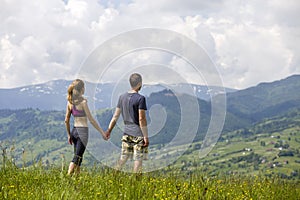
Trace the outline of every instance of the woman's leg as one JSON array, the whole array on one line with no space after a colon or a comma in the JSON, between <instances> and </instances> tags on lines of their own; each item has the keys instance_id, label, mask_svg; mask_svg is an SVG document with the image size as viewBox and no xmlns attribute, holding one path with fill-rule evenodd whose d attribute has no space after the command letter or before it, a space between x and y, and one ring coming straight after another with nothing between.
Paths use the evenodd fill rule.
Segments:
<instances>
[{"instance_id":1,"label":"woman's leg","mask_svg":"<svg viewBox=\"0 0 300 200\"><path fill-rule=\"evenodd\" d=\"M79 174L80 174L80 166L77 166L76 168L76 172L74 173Z\"/></svg>"},{"instance_id":2,"label":"woman's leg","mask_svg":"<svg viewBox=\"0 0 300 200\"><path fill-rule=\"evenodd\" d=\"M76 144L75 154L74 157L72 161L73 162L75 167L73 168L73 172L77 174L81 173L80 172L80 167L82 162L83 156L84 153L86 148L84 144L79 137Z\"/></svg>"},{"instance_id":3,"label":"woman's leg","mask_svg":"<svg viewBox=\"0 0 300 200\"><path fill-rule=\"evenodd\" d=\"M77 166L75 163L71 162L70 163L68 170L68 175L69 175L73 174L75 169Z\"/></svg>"},{"instance_id":4,"label":"woman's leg","mask_svg":"<svg viewBox=\"0 0 300 200\"><path fill-rule=\"evenodd\" d=\"M72 132L71 133L71 137L74 147L74 155L72 160L69 165L68 171L68 175L72 175L76 170L77 172L78 164L78 160L77 156L78 152L78 145L80 142L78 139L78 134L76 128L73 128Z\"/></svg>"},{"instance_id":5,"label":"woman's leg","mask_svg":"<svg viewBox=\"0 0 300 200\"><path fill-rule=\"evenodd\" d=\"M74 172L78 174L80 173L80 168L82 161L84 152L85 152L86 147L83 142L82 142L80 138L78 138L76 152L74 159L73 159L76 166L74 170L75 170Z\"/></svg>"},{"instance_id":6,"label":"woman's leg","mask_svg":"<svg viewBox=\"0 0 300 200\"><path fill-rule=\"evenodd\" d=\"M85 151L88 138L88 129L86 128L75 128L72 132L72 139L74 147L74 156L71 163L70 162L68 174L70 174L74 173L79 174L80 172L80 166L82 161L83 155ZM76 136L78 137L75 137Z\"/></svg>"}]
</instances>

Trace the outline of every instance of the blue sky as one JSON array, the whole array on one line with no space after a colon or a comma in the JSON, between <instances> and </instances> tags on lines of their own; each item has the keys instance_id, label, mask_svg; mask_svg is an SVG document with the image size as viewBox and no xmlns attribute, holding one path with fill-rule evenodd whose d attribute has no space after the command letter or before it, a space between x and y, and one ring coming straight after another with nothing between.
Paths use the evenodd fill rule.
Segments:
<instances>
[{"instance_id":1,"label":"blue sky","mask_svg":"<svg viewBox=\"0 0 300 200\"><path fill-rule=\"evenodd\" d=\"M261 82L267 82L277 80L291 75L300 73L300 11L300 2L296 0L271 0L261 1L221 0L209 1L189 0L185 1L175 0L148 1L142 0L118 0L114 1L94 0L33 0L29 1L7 0L2 0L0 10L0 88L9 88L44 82L55 79L75 79L82 64L92 51L104 42L123 32L149 27L171 30L183 34L203 47L214 63L223 81L224 86L240 89L256 85ZM170 60L164 59L165 54L157 52L140 52L131 59L127 58L127 62L133 62L135 57L143 58L147 64L154 56L156 62L160 61L162 65L182 64L182 76L188 82L197 83L197 78L193 77L191 71L178 58L174 57ZM139 64L144 65L140 59ZM158 68L157 73L162 73ZM112 77L113 81L118 77ZM204 84L199 80L199 84Z\"/></svg>"}]
</instances>

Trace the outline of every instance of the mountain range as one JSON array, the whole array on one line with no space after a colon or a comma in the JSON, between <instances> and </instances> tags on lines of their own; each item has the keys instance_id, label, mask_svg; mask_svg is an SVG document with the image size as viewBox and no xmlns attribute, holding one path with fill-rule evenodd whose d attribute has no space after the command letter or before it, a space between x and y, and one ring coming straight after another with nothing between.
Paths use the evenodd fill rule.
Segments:
<instances>
[{"instance_id":1,"label":"mountain range","mask_svg":"<svg viewBox=\"0 0 300 200\"><path fill-rule=\"evenodd\" d=\"M298 92L300 85L300 75L294 75L284 79L268 83L261 83L256 86L241 90L235 91L231 89L226 89L227 105L225 123L223 128L223 132L228 132L239 129L246 128L264 119L286 114L294 110L300 109L300 93ZM48 82L44 84L12 89L4 89L0 90L1 97L0 110L10 110L10 113L17 109L25 109L25 112L28 108L41 110L46 112L53 111L64 112L66 103L66 90L71 81L60 80ZM146 96L148 107L149 109L154 105L161 105L167 115L167 120L165 124L161 129L160 134L156 134L153 139L157 143L161 143L162 137L164 142L170 140L173 134L162 134L165 133L176 133L176 129L180 123L181 117L181 109L178 101L178 97L174 94L174 90L169 89L165 86L159 85L147 85L143 87L143 92ZM198 130L196 140L201 140L208 127L211 116L211 103L208 99L209 95L217 95L223 91L216 87L210 91L207 87L196 85L192 85L192 90L198 97L198 103L200 110L201 121L199 119ZM115 86L112 84L101 84L101 88L96 86L95 105L99 105L98 110L108 109L108 112L101 112L100 120L107 119L102 122L105 126L112 114L111 96ZM181 88L183 102L191 102L192 95L184 94L185 89L191 85L178 84L175 88ZM187 104L189 110L195 109L188 106L195 106ZM88 83L86 87L89 88L91 83ZM3 135L0 135L0 139L4 139ZM149 118L149 112L147 112Z\"/></svg>"},{"instance_id":2,"label":"mountain range","mask_svg":"<svg viewBox=\"0 0 300 200\"><path fill-rule=\"evenodd\" d=\"M249 88L235 92L227 94L227 110L239 118L251 123L254 123L263 119L264 118L268 118L277 115L281 114L286 113L296 108L300 108L300 94L299 90L300 84L300 75L294 75L284 79L276 81L269 83L261 83L254 87Z\"/></svg>"},{"instance_id":3,"label":"mountain range","mask_svg":"<svg viewBox=\"0 0 300 200\"><path fill-rule=\"evenodd\" d=\"M9 89L0 89L0 94L1 98L0 103L0 109L16 109L33 108L43 110L65 110L66 104L67 89L71 82L67 80L54 80L42 84L30 85L27 86ZM162 84L144 85L140 93L148 97L152 93L153 93L172 88L172 90L184 93L187 91L191 91L195 96L201 99L208 100L213 96L225 92L229 93L236 91L235 89L212 86L209 87L200 85L181 83L183 84L164 85ZM129 90L129 83L99 83L99 84L87 82L86 85L87 92L91 96L87 96L88 99L92 99L94 101L96 109L101 109L114 107L111 100L114 95L114 93L121 89L125 91Z\"/></svg>"}]
</instances>

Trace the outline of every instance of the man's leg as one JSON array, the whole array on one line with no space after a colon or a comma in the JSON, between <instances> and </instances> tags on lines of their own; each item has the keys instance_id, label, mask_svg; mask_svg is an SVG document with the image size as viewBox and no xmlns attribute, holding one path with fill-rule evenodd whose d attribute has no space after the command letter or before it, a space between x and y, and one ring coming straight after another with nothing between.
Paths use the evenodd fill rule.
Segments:
<instances>
[{"instance_id":1,"label":"man's leg","mask_svg":"<svg viewBox=\"0 0 300 200\"><path fill-rule=\"evenodd\" d=\"M135 161L134 162L134 170L133 168L134 172L135 173L141 173L142 171L142 160L137 160Z\"/></svg>"},{"instance_id":2,"label":"man's leg","mask_svg":"<svg viewBox=\"0 0 300 200\"><path fill-rule=\"evenodd\" d=\"M139 137L139 138L136 142L136 143L133 148L133 155L134 163L133 172L136 173L141 174L142 172L142 161L144 157L144 148L143 146L144 142L143 137Z\"/></svg>"},{"instance_id":3,"label":"man's leg","mask_svg":"<svg viewBox=\"0 0 300 200\"><path fill-rule=\"evenodd\" d=\"M129 157L128 155L126 156L122 155L120 159L117 163L116 169L118 170L122 170L121 169L123 166L127 161Z\"/></svg>"},{"instance_id":4,"label":"man's leg","mask_svg":"<svg viewBox=\"0 0 300 200\"><path fill-rule=\"evenodd\" d=\"M121 169L125 163L126 163L128 159L132 154L133 149L131 145L130 146L131 142L128 138L129 136L125 135L127 136L124 135L122 138L122 143L121 156L117 163L116 169L118 170L122 170Z\"/></svg>"}]
</instances>

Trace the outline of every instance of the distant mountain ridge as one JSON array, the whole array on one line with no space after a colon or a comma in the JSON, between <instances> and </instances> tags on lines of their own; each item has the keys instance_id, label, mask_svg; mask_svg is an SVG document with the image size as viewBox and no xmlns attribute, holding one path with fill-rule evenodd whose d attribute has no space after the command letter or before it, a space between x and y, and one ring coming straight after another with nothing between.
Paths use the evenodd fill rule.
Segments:
<instances>
[{"instance_id":1,"label":"distant mountain ridge","mask_svg":"<svg viewBox=\"0 0 300 200\"><path fill-rule=\"evenodd\" d=\"M0 89L0 94L1 98L0 103L0 109L22 109L31 108L45 110L64 110L66 106L66 101L67 89L71 81L65 80L55 80L40 84L32 85L21 87L9 89ZM187 84L165 85L158 84L154 85L146 85L142 88L141 93L148 96L152 93L162 91L171 87L183 93L186 91L193 91L194 95L201 99L208 100L213 96L218 94L224 90L223 88L214 86L209 87L200 85L192 84ZM95 91L90 91L93 96L91 97L87 96L88 99L92 98L95 103L96 110L97 109L109 108L114 107L111 100L112 98L112 93L114 92L116 85L115 83L101 83L97 84L86 82L86 89L91 89L95 88ZM224 88L226 92L233 92L237 90L228 88ZM123 84L125 89L124 91L128 90L127 84Z\"/></svg>"},{"instance_id":2,"label":"distant mountain ridge","mask_svg":"<svg viewBox=\"0 0 300 200\"><path fill-rule=\"evenodd\" d=\"M252 87L232 93L227 93L227 110L231 113L241 118L246 119L252 122L255 122L267 117L271 117L278 114L285 113L292 109L300 108L300 94L299 90L300 86L300 75L293 75L284 79L268 83L261 83L254 87Z\"/></svg>"}]
</instances>

